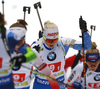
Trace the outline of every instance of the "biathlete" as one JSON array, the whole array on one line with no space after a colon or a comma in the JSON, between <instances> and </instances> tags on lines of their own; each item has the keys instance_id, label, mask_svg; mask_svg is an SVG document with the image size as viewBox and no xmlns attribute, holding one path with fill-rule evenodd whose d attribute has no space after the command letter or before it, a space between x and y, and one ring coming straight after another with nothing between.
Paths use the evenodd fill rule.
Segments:
<instances>
[{"instance_id":1,"label":"biathlete","mask_svg":"<svg viewBox=\"0 0 100 89\"><path fill-rule=\"evenodd\" d=\"M25 43L23 38L24 36L25 35L21 35L23 36L22 38L14 33L9 31L10 30L6 30L6 28L4 26L6 22L5 23L4 17L0 12L0 89L14 89L14 85L12 77L12 69L15 70L21 69L20 68L22 63L26 62L26 63L34 61L34 64L36 64L37 68L41 66L42 65L43 65L40 70L43 73L51 77L56 78L53 75L52 71L49 68L43 60L35 49L30 50L32 49ZM16 26L11 28L11 29L15 29L24 31L25 30L25 26L24 28L23 24L20 24L21 27L16 27ZM11 52L12 54L15 50L16 51L20 53L22 53L22 55L12 58ZM55 85L57 87L58 85L57 83L51 80L49 80L50 84L53 89L55 89ZM9 69L10 64L11 66ZM59 86L58 88L59 89Z\"/></svg>"},{"instance_id":2,"label":"biathlete","mask_svg":"<svg viewBox=\"0 0 100 89\"><path fill-rule=\"evenodd\" d=\"M77 50L82 50L82 42L77 41L73 39L65 37L60 37L59 34L59 30L56 24L55 24L51 22L47 21L46 23L45 21L43 32L43 37L40 38L39 41L37 41L33 42L31 46L32 48L36 48L37 50L40 54L45 62L54 73L55 76L58 81L65 82L65 66L66 68L65 61L65 57L70 47ZM40 89L38 88L45 89L53 89L50 86L50 85L47 79L43 77L41 77L37 75L36 75L33 87L33 89ZM87 31L86 22L87 21L82 20L80 23L81 28L83 28L84 34L84 49L87 50L91 48L91 46L92 46L90 37ZM65 89L65 85L64 87L62 84L59 84L60 89Z\"/></svg>"},{"instance_id":3,"label":"biathlete","mask_svg":"<svg viewBox=\"0 0 100 89\"><path fill-rule=\"evenodd\" d=\"M84 82L85 84L84 79L83 64L83 62L78 64L72 71L72 72L68 79L68 84L70 84L72 86L77 88L78 89L85 89L86 86L86 89L99 89L100 87L100 63L99 50L96 48L97 46L95 42L92 42L92 48L86 51L85 60L86 58L86 65L85 63L86 67L85 65L86 72L85 76L86 74L86 78L85 82L86 80L86 84L84 87ZM72 88L67 88L70 89Z\"/></svg>"}]
</instances>

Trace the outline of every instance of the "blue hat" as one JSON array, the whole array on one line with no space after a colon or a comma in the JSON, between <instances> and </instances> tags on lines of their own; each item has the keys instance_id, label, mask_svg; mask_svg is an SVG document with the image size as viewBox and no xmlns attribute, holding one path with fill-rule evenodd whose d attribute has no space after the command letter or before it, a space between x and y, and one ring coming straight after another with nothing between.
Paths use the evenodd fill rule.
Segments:
<instances>
[{"instance_id":1,"label":"blue hat","mask_svg":"<svg viewBox=\"0 0 100 89\"><path fill-rule=\"evenodd\" d=\"M99 53L86 53L86 61L92 62L96 62L99 61Z\"/></svg>"}]
</instances>

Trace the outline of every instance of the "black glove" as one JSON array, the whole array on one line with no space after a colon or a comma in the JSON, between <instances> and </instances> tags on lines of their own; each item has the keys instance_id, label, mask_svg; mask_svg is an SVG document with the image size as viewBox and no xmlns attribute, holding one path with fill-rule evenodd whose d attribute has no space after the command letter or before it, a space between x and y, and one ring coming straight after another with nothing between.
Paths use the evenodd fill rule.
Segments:
<instances>
[{"instance_id":1,"label":"black glove","mask_svg":"<svg viewBox=\"0 0 100 89\"><path fill-rule=\"evenodd\" d=\"M35 49L38 53L40 50L40 49L39 45L32 47L35 48Z\"/></svg>"},{"instance_id":2,"label":"black glove","mask_svg":"<svg viewBox=\"0 0 100 89\"><path fill-rule=\"evenodd\" d=\"M86 21L82 19L82 15L79 19L79 25L81 30L83 30L83 32L87 32L88 30L87 29L87 25Z\"/></svg>"},{"instance_id":3,"label":"black glove","mask_svg":"<svg viewBox=\"0 0 100 89\"><path fill-rule=\"evenodd\" d=\"M19 56L12 58L10 62L12 63L13 67L12 69L15 71L19 70L21 66L22 63L26 62L26 59L24 55L20 55L22 56Z\"/></svg>"}]
</instances>

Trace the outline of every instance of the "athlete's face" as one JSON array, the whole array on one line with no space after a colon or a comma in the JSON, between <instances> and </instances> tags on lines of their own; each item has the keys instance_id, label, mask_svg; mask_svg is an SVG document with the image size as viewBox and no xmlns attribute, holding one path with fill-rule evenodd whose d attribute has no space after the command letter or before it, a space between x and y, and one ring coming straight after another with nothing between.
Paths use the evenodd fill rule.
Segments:
<instances>
[{"instance_id":1,"label":"athlete's face","mask_svg":"<svg viewBox=\"0 0 100 89\"><path fill-rule=\"evenodd\" d=\"M59 40L57 39L50 39L48 40L47 38L47 41L45 40L46 45L50 48L53 48L57 42Z\"/></svg>"},{"instance_id":2,"label":"athlete's face","mask_svg":"<svg viewBox=\"0 0 100 89\"><path fill-rule=\"evenodd\" d=\"M94 62L94 63L87 61L87 64L90 69L90 70L95 71L97 69L100 62L100 61Z\"/></svg>"}]
</instances>

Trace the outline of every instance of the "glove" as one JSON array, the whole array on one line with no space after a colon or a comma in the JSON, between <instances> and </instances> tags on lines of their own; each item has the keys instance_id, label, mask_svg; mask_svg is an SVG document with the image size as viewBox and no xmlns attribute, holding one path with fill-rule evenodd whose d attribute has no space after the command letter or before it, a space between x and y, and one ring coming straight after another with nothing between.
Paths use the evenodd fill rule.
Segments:
<instances>
[{"instance_id":1,"label":"glove","mask_svg":"<svg viewBox=\"0 0 100 89\"><path fill-rule=\"evenodd\" d=\"M34 77L35 79L36 74L34 74L33 71L30 77L31 77L31 81Z\"/></svg>"},{"instance_id":2,"label":"glove","mask_svg":"<svg viewBox=\"0 0 100 89\"><path fill-rule=\"evenodd\" d=\"M64 87L66 86L59 83L58 84L60 89L67 89Z\"/></svg>"},{"instance_id":3,"label":"glove","mask_svg":"<svg viewBox=\"0 0 100 89\"><path fill-rule=\"evenodd\" d=\"M86 21L82 19L82 15L79 19L79 26L82 31L83 29L83 32L87 32L88 30L87 29L87 25Z\"/></svg>"},{"instance_id":4,"label":"glove","mask_svg":"<svg viewBox=\"0 0 100 89\"><path fill-rule=\"evenodd\" d=\"M10 60L10 61L13 66L12 70L13 69L15 71L19 70L21 66L22 63L26 62L26 59L24 55L20 55L20 56L15 57Z\"/></svg>"},{"instance_id":5,"label":"glove","mask_svg":"<svg viewBox=\"0 0 100 89\"><path fill-rule=\"evenodd\" d=\"M79 82L75 81L73 85L75 88L80 89L85 89L83 87Z\"/></svg>"},{"instance_id":6,"label":"glove","mask_svg":"<svg viewBox=\"0 0 100 89\"><path fill-rule=\"evenodd\" d=\"M35 48L35 49L38 53L40 50L40 49L39 45L32 47Z\"/></svg>"},{"instance_id":7,"label":"glove","mask_svg":"<svg viewBox=\"0 0 100 89\"><path fill-rule=\"evenodd\" d=\"M37 74L36 74L33 72L32 71L31 78L31 79L35 78ZM36 69L33 70L38 71Z\"/></svg>"}]
</instances>

